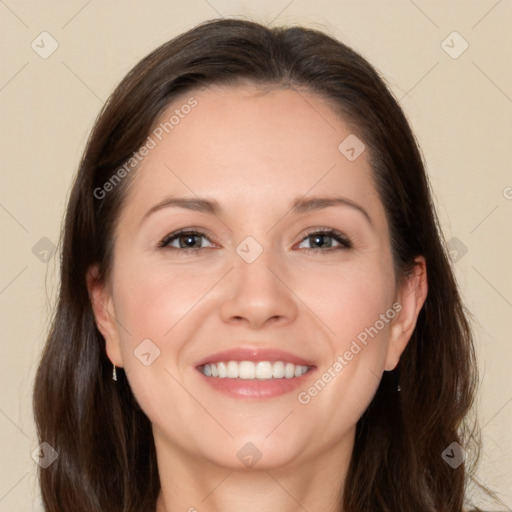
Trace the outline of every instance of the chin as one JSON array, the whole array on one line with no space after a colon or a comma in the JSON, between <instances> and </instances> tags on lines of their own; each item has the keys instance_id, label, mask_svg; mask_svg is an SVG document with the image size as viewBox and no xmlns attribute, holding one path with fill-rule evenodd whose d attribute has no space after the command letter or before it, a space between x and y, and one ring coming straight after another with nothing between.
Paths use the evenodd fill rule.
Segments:
<instances>
[{"instance_id":1,"label":"chin","mask_svg":"<svg viewBox=\"0 0 512 512\"><path fill-rule=\"evenodd\" d=\"M209 460L214 464L235 471L246 471L267 470L285 467L293 464L304 456L304 449L299 440L293 440L291 435L277 436L272 440L273 433L269 437L259 432L254 435L237 436L225 443L209 444L199 458ZM212 446L216 446L216 450L212 452Z\"/></svg>"}]
</instances>

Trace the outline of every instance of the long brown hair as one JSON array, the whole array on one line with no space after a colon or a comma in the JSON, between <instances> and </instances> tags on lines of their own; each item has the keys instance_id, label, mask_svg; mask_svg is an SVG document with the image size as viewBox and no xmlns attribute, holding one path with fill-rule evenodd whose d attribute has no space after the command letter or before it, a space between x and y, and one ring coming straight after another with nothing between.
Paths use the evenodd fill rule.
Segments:
<instances>
[{"instance_id":1,"label":"long brown hair","mask_svg":"<svg viewBox=\"0 0 512 512\"><path fill-rule=\"evenodd\" d=\"M376 70L355 51L325 33L297 26L269 28L250 21L226 19L205 22L159 47L137 64L120 83L100 112L85 149L71 193L62 234L61 284L58 302L35 381L34 410L39 439L52 445L59 457L39 474L42 497L46 510L53 512L154 512L160 484L150 421L138 406L123 370L118 370L118 382L111 381L112 366L105 352L105 341L96 327L86 284L86 272L91 265L99 263L100 279L107 280L111 266L113 234L130 177L124 179L100 199L97 192L145 141L156 118L176 96L213 84L231 85L242 80L263 86L292 88L320 94L349 122L368 148L373 175L389 224L395 269L399 278L407 275L417 255L425 256L428 270L428 294L411 339L394 372L385 372L375 397L357 425L354 450L339 507L346 512L402 511L459 512L463 509L466 481L472 470L469 458L455 469L441 455L454 441L473 454L469 444L475 440L475 427L468 419L477 380L472 334L448 258L419 149L404 114Z\"/></svg>"}]
</instances>

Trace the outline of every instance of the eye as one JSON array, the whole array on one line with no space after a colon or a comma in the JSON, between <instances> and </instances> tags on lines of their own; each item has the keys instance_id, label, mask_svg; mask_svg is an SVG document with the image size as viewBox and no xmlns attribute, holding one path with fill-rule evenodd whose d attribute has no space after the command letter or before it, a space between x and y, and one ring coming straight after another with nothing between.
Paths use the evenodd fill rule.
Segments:
<instances>
[{"instance_id":1,"label":"eye","mask_svg":"<svg viewBox=\"0 0 512 512\"><path fill-rule=\"evenodd\" d=\"M191 250L195 251L207 248L201 246L201 239L209 240L205 234L199 231L191 230L180 230L182 231L175 232L168 235L159 243L159 247L165 247L170 249L187 251Z\"/></svg>"},{"instance_id":2,"label":"eye","mask_svg":"<svg viewBox=\"0 0 512 512\"><path fill-rule=\"evenodd\" d=\"M208 248L202 245L202 239L210 240L206 234L200 231L188 229L172 233L168 235L157 245L162 248L166 248L182 252L197 251ZM302 248L307 252L311 251L316 252L320 249L338 250L339 249L347 249L352 247L350 240L341 233L335 230L317 229L304 236L302 244L305 240L310 240L310 247Z\"/></svg>"},{"instance_id":3,"label":"eye","mask_svg":"<svg viewBox=\"0 0 512 512\"><path fill-rule=\"evenodd\" d=\"M320 249L324 248L333 250L348 249L352 247L350 240L341 233L335 230L318 229L307 234L303 240L304 241L310 239L310 248L304 248L306 252L312 251L316 252ZM321 252L326 252L325 250Z\"/></svg>"}]
</instances>

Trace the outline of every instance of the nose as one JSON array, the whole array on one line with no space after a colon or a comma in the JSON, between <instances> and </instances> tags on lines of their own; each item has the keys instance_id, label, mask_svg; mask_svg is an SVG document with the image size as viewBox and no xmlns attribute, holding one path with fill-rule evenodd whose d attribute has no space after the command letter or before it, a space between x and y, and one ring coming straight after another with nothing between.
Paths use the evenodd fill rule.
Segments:
<instances>
[{"instance_id":1,"label":"nose","mask_svg":"<svg viewBox=\"0 0 512 512\"><path fill-rule=\"evenodd\" d=\"M245 324L252 329L260 329L266 324L285 325L295 320L298 312L297 297L287 282L286 273L276 257L269 250L265 250L253 263L248 263L237 255L235 261L234 268L226 278L225 286L226 294L220 308L221 317L224 322L235 324Z\"/></svg>"}]
</instances>

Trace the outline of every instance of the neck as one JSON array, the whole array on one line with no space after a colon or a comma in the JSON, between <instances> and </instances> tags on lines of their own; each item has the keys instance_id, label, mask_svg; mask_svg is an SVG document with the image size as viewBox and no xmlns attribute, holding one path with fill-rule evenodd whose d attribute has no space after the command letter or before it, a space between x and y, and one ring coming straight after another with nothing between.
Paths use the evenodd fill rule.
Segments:
<instances>
[{"instance_id":1,"label":"neck","mask_svg":"<svg viewBox=\"0 0 512 512\"><path fill-rule=\"evenodd\" d=\"M341 497L352 450L354 431L350 436L337 446L313 459L299 459L278 467L265 467L244 469L221 466L209 461L181 452L175 447L170 447L155 437L161 486L156 512L238 512L242 510L246 512L289 512L321 510L325 512L341 512Z\"/></svg>"}]
</instances>

